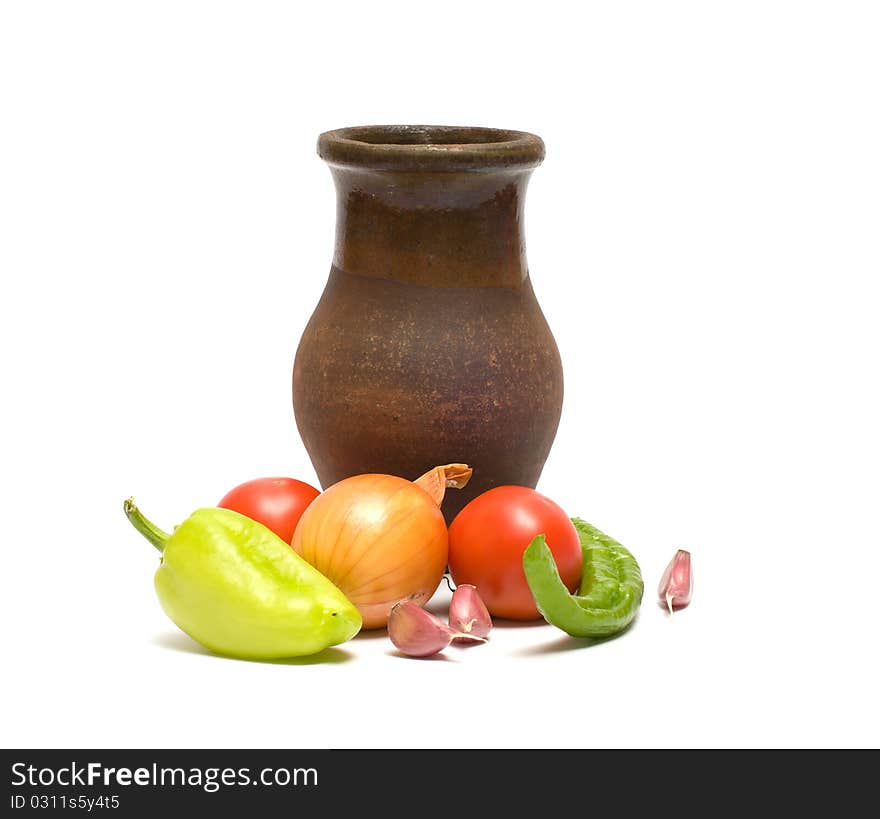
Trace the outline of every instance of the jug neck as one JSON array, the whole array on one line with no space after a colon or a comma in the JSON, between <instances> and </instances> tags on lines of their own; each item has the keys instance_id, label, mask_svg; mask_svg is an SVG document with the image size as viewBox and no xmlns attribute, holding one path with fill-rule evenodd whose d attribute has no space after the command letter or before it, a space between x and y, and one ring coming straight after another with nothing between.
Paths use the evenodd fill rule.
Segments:
<instances>
[{"instance_id":1,"label":"jug neck","mask_svg":"<svg viewBox=\"0 0 880 819\"><path fill-rule=\"evenodd\" d=\"M329 164L337 190L337 229L333 264L346 273L432 287L520 287L528 275L523 227L524 200L529 175L545 156L541 138L525 132L473 127L401 125L346 128L320 134L317 153Z\"/></svg>"},{"instance_id":2,"label":"jug neck","mask_svg":"<svg viewBox=\"0 0 880 819\"><path fill-rule=\"evenodd\" d=\"M337 191L337 212L334 266L351 274L437 287L519 287L528 275L523 225L524 199L530 170L483 172L418 172L368 171L331 167Z\"/></svg>"}]
</instances>

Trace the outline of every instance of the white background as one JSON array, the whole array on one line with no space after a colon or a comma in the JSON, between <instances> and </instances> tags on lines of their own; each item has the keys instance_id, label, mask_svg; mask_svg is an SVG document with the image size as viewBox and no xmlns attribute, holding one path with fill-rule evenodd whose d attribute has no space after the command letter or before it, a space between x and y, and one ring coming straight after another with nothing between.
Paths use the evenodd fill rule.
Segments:
<instances>
[{"instance_id":1,"label":"white background","mask_svg":"<svg viewBox=\"0 0 880 819\"><path fill-rule=\"evenodd\" d=\"M2 338L2 743L11 747L876 746L880 480L878 276L880 269L880 12L873 2L378 3L152 2L5 2L0 13L0 334ZM547 142L547 160L534 174L526 208L529 258L535 289L560 346L567 374L562 425L539 487L568 511L592 521L633 549L646 577L646 598L634 629L615 641L582 648L548 625L497 629L489 646L447 651L447 660L415 661L395 656L385 635L358 638L316 661L265 664L219 659L201 650L164 618L151 587L157 554L127 524L120 505L132 493L147 514L167 529L246 478L276 474L316 480L294 426L289 379L295 348L329 270L335 213L331 177L314 152L318 132L347 125L397 122L486 125L535 131ZM693 551L697 593L691 607L669 619L654 602L658 576L678 546Z\"/></svg>"}]
</instances>

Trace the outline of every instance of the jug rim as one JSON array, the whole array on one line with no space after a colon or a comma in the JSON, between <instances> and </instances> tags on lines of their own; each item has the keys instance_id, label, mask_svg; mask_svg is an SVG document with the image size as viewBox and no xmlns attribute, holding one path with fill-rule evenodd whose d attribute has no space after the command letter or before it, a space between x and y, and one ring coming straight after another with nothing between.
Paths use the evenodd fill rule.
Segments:
<instances>
[{"instance_id":1,"label":"jug rim","mask_svg":"<svg viewBox=\"0 0 880 819\"><path fill-rule=\"evenodd\" d=\"M535 134L523 131L475 126L413 125L367 125L341 128L324 132L318 138L317 151L319 156L330 165L376 170L399 171L484 171L533 168L541 163L545 154L544 141Z\"/></svg>"}]
</instances>

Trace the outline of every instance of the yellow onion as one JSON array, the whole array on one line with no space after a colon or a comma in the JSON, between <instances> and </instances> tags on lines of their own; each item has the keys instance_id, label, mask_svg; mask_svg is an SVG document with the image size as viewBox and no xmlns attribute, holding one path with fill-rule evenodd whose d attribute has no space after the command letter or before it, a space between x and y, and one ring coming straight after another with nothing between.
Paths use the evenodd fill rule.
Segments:
<instances>
[{"instance_id":1,"label":"yellow onion","mask_svg":"<svg viewBox=\"0 0 880 819\"><path fill-rule=\"evenodd\" d=\"M294 550L335 584L358 609L365 629L385 627L393 605L410 598L422 606L432 596L441 579L447 563L448 545L447 529L440 507L447 487L462 488L473 471L465 464L450 464L432 469L415 482L385 474L363 474L340 481L327 489L306 508L294 533L292 544Z\"/></svg>"}]
</instances>

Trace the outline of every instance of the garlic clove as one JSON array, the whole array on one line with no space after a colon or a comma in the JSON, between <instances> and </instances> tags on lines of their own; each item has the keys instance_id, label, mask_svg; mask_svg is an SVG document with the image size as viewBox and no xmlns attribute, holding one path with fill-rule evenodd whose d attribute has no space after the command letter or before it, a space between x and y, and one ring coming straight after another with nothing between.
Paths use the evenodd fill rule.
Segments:
<instances>
[{"instance_id":1,"label":"garlic clove","mask_svg":"<svg viewBox=\"0 0 880 819\"><path fill-rule=\"evenodd\" d=\"M483 638L487 638L492 626L492 620L489 612L479 595L475 586L470 584L459 584L453 593L449 611L449 626L460 634L452 638L460 641L481 642Z\"/></svg>"},{"instance_id":2,"label":"garlic clove","mask_svg":"<svg viewBox=\"0 0 880 819\"><path fill-rule=\"evenodd\" d=\"M413 601L407 600L396 604L391 610L388 621L388 631L391 641L402 653L415 657L425 657L434 655L448 646L452 639L453 631L447 625Z\"/></svg>"},{"instance_id":3,"label":"garlic clove","mask_svg":"<svg viewBox=\"0 0 880 819\"><path fill-rule=\"evenodd\" d=\"M693 581L690 552L683 550L678 551L664 572L659 585L658 592L660 600L666 604L671 615L675 610L687 606L691 601L693 590Z\"/></svg>"},{"instance_id":4,"label":"garlic clove","mask_svg":"<svg viewBox=\"0 0 880 819\"><path fill-rule=\"evenodd\" d=\"M408 656L417 657L428 657L436 654L448 646L453 639L465 638L478 642L486 642L482 637L457 631L410 599L398 603L392 608L388 621L388 631L390 639L397 649Z\"/></svg>"}]
</instances>

